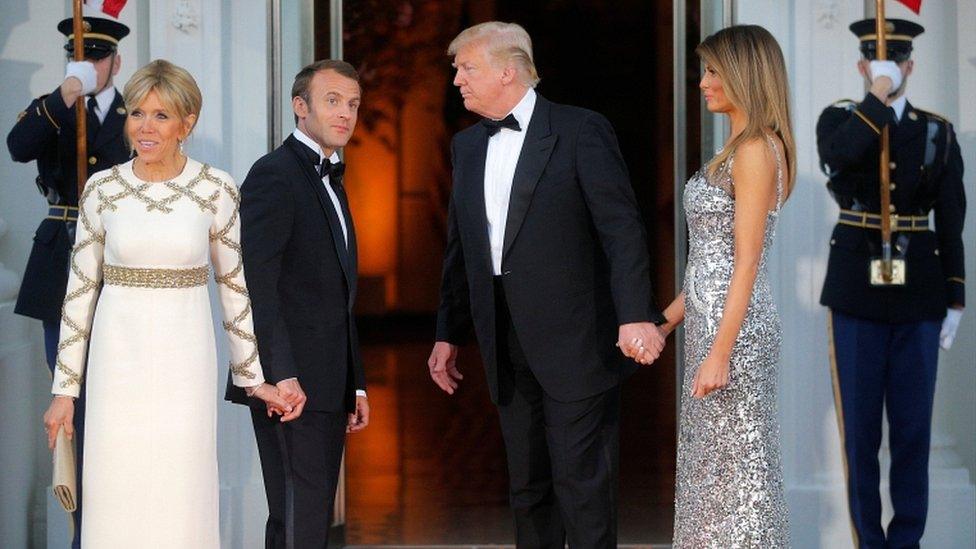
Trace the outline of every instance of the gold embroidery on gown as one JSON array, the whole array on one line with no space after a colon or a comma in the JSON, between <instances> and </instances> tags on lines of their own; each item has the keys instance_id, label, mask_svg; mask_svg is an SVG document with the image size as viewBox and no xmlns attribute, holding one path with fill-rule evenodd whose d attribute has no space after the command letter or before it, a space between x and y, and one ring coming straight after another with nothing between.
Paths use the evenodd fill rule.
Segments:
<instances>
[{"instance_id":1,"label":"gold embroidery on gown","mask_svg":"<svg viewBox=\"0 0 976 549\"><path fill-rule=\"evenodd\" d=\"M236 386L250 386L264 381L254 330L240 243L239 191L230 175L188 158L184 171L171 181L150 183L135 177L131 161L92 176L82 196L61 327L61 338L52 393L79 396L83 375L86 394L86 437L84 450L82 546L106 549L141 547L170 547L219 548L219 492L216 449L218 362L211 298L220 305L231 379ZM211 265L216 283L212 297L207 282Z\"/></svg>"}]
</instances>

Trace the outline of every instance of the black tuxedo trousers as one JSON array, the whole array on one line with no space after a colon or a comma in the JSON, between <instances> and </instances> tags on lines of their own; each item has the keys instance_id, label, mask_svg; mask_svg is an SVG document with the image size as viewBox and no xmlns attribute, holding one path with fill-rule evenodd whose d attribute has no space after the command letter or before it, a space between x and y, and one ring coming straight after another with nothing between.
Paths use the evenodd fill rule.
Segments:
<instances>
[{"instance_id":1,"label":"black tuxedo trousers","mask_svg":"<svg viewBox=\"0 0 976 549\"><path fill-rule=\"evenodd\" d=\"M566 402L553 399L541 386L526 359L506 304L501 284L497 293L498 373L499 397L497 406L506 452L510 481L510 503L515 520L516 542L519 548L543 548L562 549L568 539L571 548L616 548L619 451L620 391L618 386L578 401Z\"/></svg>"}]
</instances>

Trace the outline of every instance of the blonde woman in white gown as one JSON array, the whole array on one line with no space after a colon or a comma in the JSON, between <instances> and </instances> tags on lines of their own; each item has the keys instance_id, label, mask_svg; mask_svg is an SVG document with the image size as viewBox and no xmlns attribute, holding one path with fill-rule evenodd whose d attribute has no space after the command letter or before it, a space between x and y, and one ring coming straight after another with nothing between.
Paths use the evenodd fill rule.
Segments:
<instances>
[{"instance_id":1,"label":"blonde woman in white gown","mask_svg":"<svg viewBox=\"0 0 976 549\"><path fill-rule=\"evenodd\" d=\"M230 175L183 156L181 145L197 121L202 101L199 89L189 72L159 59L137 71L123 92L127 109L126 136L137 155L133 160L91 176L83 193L63 314L51 405L44 417L50 442L61 427L70 433L74 398L80 394L83 376L87 399L86 439L84 453L82 546L90 548L178 547L219 548L216 436L217 377L215 343L207 281L212 263L229 343L233 382L280 412L291 409L264 380L258 356L239 244L238 190Z\"/></svg>"}]
</instances>

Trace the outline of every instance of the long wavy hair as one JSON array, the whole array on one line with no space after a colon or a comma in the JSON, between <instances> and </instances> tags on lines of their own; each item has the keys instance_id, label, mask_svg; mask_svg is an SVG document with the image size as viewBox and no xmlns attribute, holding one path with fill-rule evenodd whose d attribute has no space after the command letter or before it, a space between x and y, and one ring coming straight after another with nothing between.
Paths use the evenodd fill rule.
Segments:
<instances>
[{"instance_id":1,"label":"long wavy hair","mask_svg":"<svg viewBox=\"0 0 976 549\"><path fill-rule=\"evenodd\" d=\"M713 174L726 160L732 156L739 145L751 139L765 139L765 134L769 129L778 136L784 145L788 177L785 196L789 196L795 182L796 150L790 118L790 104L788 78L784 59L780 46L772 35L763 27L755 25L737 25L725 28L706 38L696 49L697 55L717 72L722 81L725 94L733 105L745 113L748 121L745 129L730 142L708 165L709 172Z\"/></svg>"}]
</instances>

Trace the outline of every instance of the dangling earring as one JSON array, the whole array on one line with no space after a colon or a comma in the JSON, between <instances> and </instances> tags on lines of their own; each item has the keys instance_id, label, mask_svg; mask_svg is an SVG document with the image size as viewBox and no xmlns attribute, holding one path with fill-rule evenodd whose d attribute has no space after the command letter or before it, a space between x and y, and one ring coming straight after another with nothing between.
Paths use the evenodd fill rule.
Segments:
<instances>
[{"instance_id":1,"label":"dangling earring","mask_svg":"<svg viewBox=\"0 0 976 549\"><path fill-rule=\"evenodd\" d=\"M184 139L180 139L178 140L179 146L179 151L182 156L186 156L185 154L183 144L184 146Z\"/></svg>"}]
</instances>

